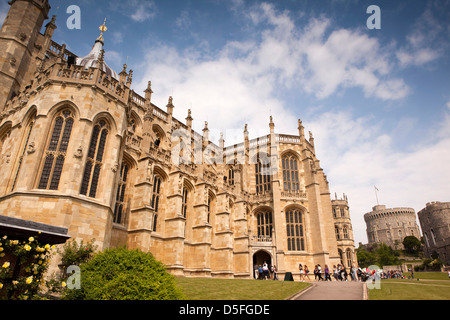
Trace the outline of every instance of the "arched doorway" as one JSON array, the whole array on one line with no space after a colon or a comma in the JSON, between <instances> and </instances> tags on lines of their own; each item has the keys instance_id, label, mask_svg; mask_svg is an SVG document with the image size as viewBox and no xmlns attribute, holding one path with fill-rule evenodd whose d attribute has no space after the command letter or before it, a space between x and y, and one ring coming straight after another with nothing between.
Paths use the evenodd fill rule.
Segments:
<instances>
[{"instance_id":1,"label":"arched doorway","mask_svg":"<svg viewBox=\"0 0 450 320\"><path fill-rule=\"evenodd\" d=\"M264 250L260 250L256 252L255 252L253 256L253 263L254 269L253 267L254 275L255 278L255 271L257 268L257 267L261 265L261 267L264 263L265 261L269 266L269 268L272 264L272 258L270 254L266 251Z\"/></svg>"}]
</instances>

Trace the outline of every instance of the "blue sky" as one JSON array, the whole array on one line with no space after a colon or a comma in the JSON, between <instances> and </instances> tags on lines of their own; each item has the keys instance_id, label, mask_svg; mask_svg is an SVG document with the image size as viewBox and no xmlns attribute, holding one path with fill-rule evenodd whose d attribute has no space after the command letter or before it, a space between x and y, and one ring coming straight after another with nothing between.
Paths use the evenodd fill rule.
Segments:
<instances>
[{"instance_id":1,"label":"blue sky","mask_svg":"<svg viewBox=\"0 0 450 320\"><path fill-rule=\"evenodd\" d=\"M315 138L317 155L330 183L330 193L348 194L356 242L367 242L363 217L376 203L373 185L378 186L380 203L393 207L411 207L418 211L431 201L450 201L450 0L415 1L397 0L315 0L248 1L244 0L152 0L70 1L51 1L51 15L57 13L57 28L53 39L59 43L66 43L69 50L82 57L88 53L99 34L98 28L106 16L108 30L105 35L106 62L119 73L125 61L134 72L133 89L142 95L148 81L152 80L153 103L164 109L169 96L173 95L176 118L183 120L191 107L195 129L200 131L208 120L212 139L218 140L220 132L224 132L227 145L241 141L244 124L248 124L251 139L268 133L269 116L273 115L277 133L297 134L297 119L301 118L307 132L312 131ZM371 30L366 27L368 5L377 4L381 10L381 30ZM81 8L81 30L69 30L65 24L69 16L65 9L74 4ZM8 5L3 0L0 9L0 19L4 18Z\"/></svg>"}]
</instances>

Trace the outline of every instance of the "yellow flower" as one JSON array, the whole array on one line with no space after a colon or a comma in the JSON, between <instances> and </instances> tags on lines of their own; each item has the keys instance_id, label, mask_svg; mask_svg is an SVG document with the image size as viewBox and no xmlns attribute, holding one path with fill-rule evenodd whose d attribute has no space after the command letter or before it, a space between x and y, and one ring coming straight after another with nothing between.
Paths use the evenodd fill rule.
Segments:
<instances>
[{"instance_id":1,"label":"yellow flower","mask_svg":"<svg viewBox=\"0 0 450 320\"><path fill-rule=\"evenodd\" d=\"M3 287L3 285L4 284L0 283L0 289L4 288Z\"/></svg>"},{"instance_id":2,"label":"yellow flower","mask_svg":"<svg viewBox=\"0 0 450 320\"><path fill-rule=\"evenodd\" d=\"M10 262L5 262L2 267L6 269L7 268L9 268L10 264Z\"/></svg>"},{"instance_id":3,"label":"yellow flower","mask_svg":"<svg viewBox=\"0 0 450 320\"><path fill-rule=\"evenodd\" d=\"M24 247L24 248L26 251L30 251L31 249L31 245L30 247L27 243Z\"/></svg>"},{"instance_id":4,"label":"yellow flower","mask_svg":"<svg viewBox=\"0 0 450 320\"><path fill-rule=\"evenodd\" d=\"M46 244L45 247L45 249L49 250L51 248L49 244Z\"/></svg>"},{"instance_id":5,"label":"yellow flower","mask_svg":"<svg viewBox=\"0 0 450 320\"><path fill-rule=\"evenodd\" d=\"M62 283L62 287L66 287L66 282L63 281Z\"/></svg>"},{"instance_id":6,"label":"yellow flower","mask_svg":"<svg viewBox=\"0 0 450 320\"><path fill-rule=\"evenodd\" d=\"M13 285L17 285L18 283L18 281L14 280L12 282Z\"/></svg>"},{"instance_id":7,"label":"yellow flower","mask_svg":"<svg viewBox=\"0 0 450 320\"><path fill-rule=\"evenodd\" d=\"M0 247L0 252L2 252L4 250L3 247Z\"/></svg>"},{"instance_id":8,"label":"yellow flower","mask_svg":"<svg viewBox=\"0 0 450 320\"><path fill-rule=\"evenodd\" d=\"M29 237L28 241L29 239L29 242L33 242L34 240L34 238L33 237Z\"/></svg>"},{"instance_id":9,"label":"yellow flower","mask_svg":"<svg viewBox=\"0 0 450 320\"><path fill-rule=\"evenodd\" d=\"M33 280L33 276L31 276L26 279L26 284L30 284Z\"/></svg>"}]
</instances>

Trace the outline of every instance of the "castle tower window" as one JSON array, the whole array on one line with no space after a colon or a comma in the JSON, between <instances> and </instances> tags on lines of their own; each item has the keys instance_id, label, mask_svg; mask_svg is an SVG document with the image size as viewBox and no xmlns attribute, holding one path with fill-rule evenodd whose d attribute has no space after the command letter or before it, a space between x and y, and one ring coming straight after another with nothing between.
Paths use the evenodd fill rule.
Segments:
<instances>
[{"instance_id":1,"label":"castle tower window","mask_svg":"<svg viewBox=\"0 0 450 320\"><path fill-rule=\"evenodd\" d=\"M339 227L336 226L335 228L336 240L340 240L340 234Z\"/></svg>"},{"instance_id":2,"label":"castle tower window","mask_svg":"<svg viewBox=\"0 0 450 320\"><path fill-rule=\"evenodd\" d=\"M258 238L271 238L272 236L272 213L269 211L262 211L256 214Z\"/></svg>"},{"instance_id":3,"label":"castle tower window","mask_svg":"<svg viewBox=\"0 0 450 320\"><path fill-rule=\"evenodd\" d=\"M58 114L54 122L53 129L45 154L45 160L40 179L38 188L41 189L58 190L60 180L71 134L74 122L72 113L68 110L64 110Z\"/></svg>"},{"instance_id":4,"label":"castle tower window","mask_svg":"<svg viewBox=\"0 0 450 320\"><path fill-rule=\"evenodd\" d=\"M287 155L282 158L283 179L284 185L284 190L287 191L298 191L299 189L299 180L298 165L296 157L293 155Z\"/></svg>"},{"instance_id":5,"label":"castle tower window","mask_svg":"<svg viewBox=\"0 0 450 320\"><path fill-rule=\"evenodd\" d=\"M129 166L125 163L123 163L121 168L120 175L120 180L119 182L117 191L115 208L114 213L114 223L120 224L124 223L123 219L123 215L126 211L125 203L126 187L129 168Z\"/></svg>"},{"instance_id":6,"label":"castle tower window","mask_svg":"<svg viewBox=\"0 0 450 320\"><path fill-rule=\"evenodd\" d=\"M259 158L256 164L255 163L256 185L256 193L259 194L263 194L271 190L270 164L268 160L267 161L263 161Z\"/></svg>"},{"instance_id":7,"label":"castle tower window","mask_svg":"<svg viewBox=\"0 0 450 320\"><path fill-rule=\"evenodd\" d=\"M289 251L304 251L305 249L304 229L303 224L303 216L301 211L297 209L291 209L286 212L286 220L287 242Z\"/></svg>"},{"instance_id":8,"label":"castle tower window","mask_svg":"<svg viewBox=\"0 0 450 320\"><path fill-rule=\"evenodd\" d=\"M344 227L343 230L343 239L348 239L348 231L347 227Z\"/></svg>"},{"instance_id":9,"label":"castle tower window","mask_svg":"<svg viewBox=\"0 0 450 320\"><path fill-rule=\"evenodd\" d=\"M107 136L108 136L108 129L104 120L100 120L94 127L89 149L82 182L80 194L85 195L89 195L89 197L94 198L96 197L97 188L100 174L103 163L103 156L105 148Z\"/></svg>"},{"instance_id":10,"label":"castle tower window","mask_svg":"<svg viewBox=\"0 0 450 320\"><path fill-rule=\"evenodd\" d=\"M436 245L436 237L435 233L433 229L430 229L431 237L434 245Z\"/></svg>"},{"instance_id":11,"label":"castle tower window","mask_svg":"<svg viewBox=\"0 0 450 320\"><path fill-rule=\"evenodd\" d=\"M153 190L152 195L152 199L151 206L152 206L154 210L153 227L153 231L155 231L156 233L157 227L157 221L159 209L159 205L161 194L161 184L162 180L160 176L155 174L154 179Z\"/></svg>"}]
</instances>

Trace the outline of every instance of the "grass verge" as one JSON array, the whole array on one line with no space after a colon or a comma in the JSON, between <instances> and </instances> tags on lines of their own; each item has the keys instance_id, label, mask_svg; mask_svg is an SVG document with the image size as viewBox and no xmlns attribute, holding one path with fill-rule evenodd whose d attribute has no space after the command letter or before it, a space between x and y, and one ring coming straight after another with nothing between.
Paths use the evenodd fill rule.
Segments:
<instances>
[{"instance_id":1,"label":"grass verge","mask_svg":"<svg viewBox=\"0 0 450 320\"><path fill-rule=\"evenodd\" d=\"M376 289L368 290L369 300L450 300L450 280L448 280L448 275L444 273L414 273L414 279L385 279L381 280L381 289ZM404 274L405 276L409 276L409 274Z\"/></svg>"},{"instance_id":2,"label":"grass verge","mask_svg":"<svg viewBox=\"0 0 450 320\"><path fill-rule=\"evenodd\" d=\"M311 284L288 281L259 280L243 279L222 279L200 278L181 278L176 278L177 286L181 289L184 295L187 300L283 300L297 293Z\"/></svg>"}]
</instances>

